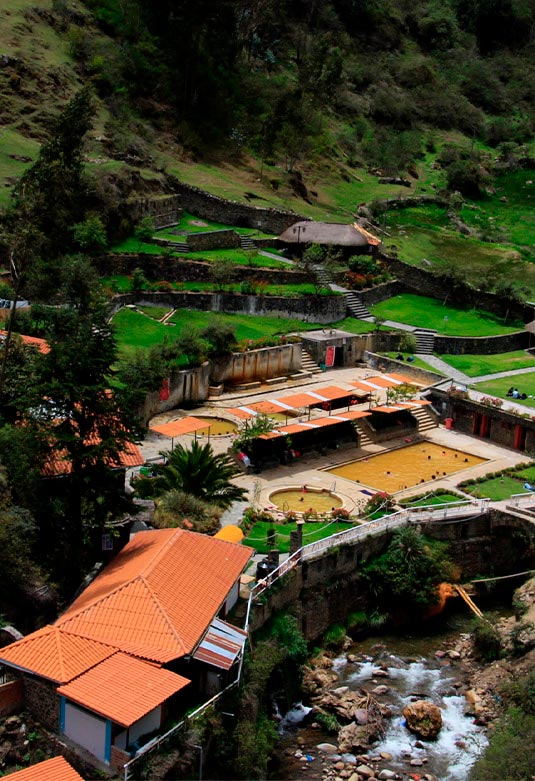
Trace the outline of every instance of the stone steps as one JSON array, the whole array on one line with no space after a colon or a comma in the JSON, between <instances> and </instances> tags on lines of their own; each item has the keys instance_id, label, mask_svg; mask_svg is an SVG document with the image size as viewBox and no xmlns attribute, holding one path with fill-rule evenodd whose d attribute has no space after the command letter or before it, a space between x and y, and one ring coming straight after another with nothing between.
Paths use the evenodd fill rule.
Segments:
<instances>
[{"instance_id":1,"label":"stone steps","mask_svg":"<svg viewBox=\"0 0 535 781\"><path fill-rule=\"evenodd\" d=\"M370 312L360 298L353 292L346 293L346 307L350 315L358 319L367 319L372 317Z\"/></svg>"},{"instance_id":2,"label":"stone steps","mask_svg":"<svg viewBox=\"0 0 535 781\"><path fill-rule=\"evenodd\" d=\"M418 420L418 432L420 433L438 427L438 421L436 416L425 407L416 408L412 411L412 415Z\"/></svg>"},{"instance_id":3,"label":"stone steps","mask_svg":"<svg viewBox=\"0 0 535 781\"><path fill-rule=\"evenodd\" d=\"M257 246L254 241L254 240L247 236L240 235L240 248L246 250L256 250Z\"/></svg>"},{"instance_id":4,"label":"stone steps","mask_svg":"<svg viewBox=\"0 0 535 781\"><path fill-rule=\"evenodd\" d=\"M414 329L413 334L416 339L416 347L415 352L419 354L432 354L434 351L434 342L437 331L430 329Z\"/></svg>"},{"instance_id":5,"label":"stone steps","mask_svg":"<svg viewBox=\"0 0 535 781\"><path fill-rule=\"evenodd\" d=\"M359 448L367 447L373 444L373 441L364 427L362 423L357 420L355 426L356 424L356 428L359 438Z\"/></svg>"},{"instance_id":6,"label":"stone steps","mask_svg":"<svg viewBox=\"0 0 535 781\"><path fill-rule=\"evenodd\" d=\"M304 348L302 348L301 365L301 373L305 372L311 375L321 373L321 370L319 366L314 360L309 352Z\"/></svg>"}]
</instances>

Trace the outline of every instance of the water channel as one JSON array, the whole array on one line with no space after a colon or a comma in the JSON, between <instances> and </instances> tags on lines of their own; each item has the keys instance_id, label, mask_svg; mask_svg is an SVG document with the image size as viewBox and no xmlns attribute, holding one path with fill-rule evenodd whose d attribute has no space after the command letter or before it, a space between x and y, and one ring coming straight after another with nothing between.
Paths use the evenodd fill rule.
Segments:
<instances>
[{"instance_id":1,"label":"water channel","mask_svg":"<svg viewBox=\"0 0 535 781\"><path fill-rule=\"evenodd\" d=\"M333 668L339 678L332 688L346 685L352 690L363 690L369 692L379 684L386 684L389 692L377 698L390 707L392 718L387 719L385 735L368 750L367 757L377 756L382 752L392 756L384 766L397 773L399 778L407 779L430 774L440 781L465 781L472 766L487 744L485 730L476 724L473 717L465 715L466 703L464 692L467 687L466 669L460 661L436 653L441 650L454 647L470 629L471 618L460 608L445 618L436 619L425 625L421 631L400 634L385 634L364 639L334 659ZM306 776L310 779L322 778L326 768L340 756L324 757L315 747L323 742L336 743L336 738L313 726L313 710L295 731L300 718L299 709L289 712L289 723L283 719L282 726L277 777L288 779ZM443 726L436 741L421 741L407 729L402 713L404 706L417 699L430 700L441 708ZM295 756L295 748L301 749L304 757L309 757L307 771L302 773L303 759ZM387 670L387 677L373 677L378 667ZM343 755L342 760L360 764L361 760L351 759L351 755ZM411 760L424 760L421 766L411 765Z\"/></svg>"}]
</instances>

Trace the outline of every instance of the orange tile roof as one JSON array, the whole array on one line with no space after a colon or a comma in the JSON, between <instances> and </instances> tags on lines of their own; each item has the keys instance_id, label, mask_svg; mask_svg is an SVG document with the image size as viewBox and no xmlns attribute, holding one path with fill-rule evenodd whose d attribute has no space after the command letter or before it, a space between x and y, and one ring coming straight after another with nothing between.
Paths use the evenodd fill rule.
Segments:
<instances>
[{"instance_id":1,"label":"orange tile roof","mask_svg":"<svg viewBox=\"0 0 535 781\"><path fill-rule=\"evenodd\" d=\"M55 626L45 626L45 627L0 650L0 661L26 670L59 683L66 683L87 670L115 653L118 649L97 641L76 636Z\"/></svg>"},{"instance_id":2,"label":"orange tile roof","mask_svg":"<svg viewBox=\"0 0 535 781\"><path fill-rule=\"evenodd\" d=\"M57 450L52 452L42 468L41 473L46 477L60 477L70 474L72 470L72 465L68 458L67 450ZM138 446L134 443L130 442L126 442L118 455L117 461L109 459L107 465L111 468L129 468L142 465L144 463L144 459ZM85 442L89 445L98 443L98 440L94 436Z\"/></svg>"},{"instance_id":3,"label":"orange tile roof","mask_svg":"<svg viewBox=\"0 0 535 781\"><path fill-rule=\"evenodd\" d=\"M165 424L154 426L150 426L151 430L155 431L171 438L177 437L185 434L192 433L198 430L209 428L210 424L205 421L199 419L192 416L187 416L182 418L175 420Z\"/></svg>"},{"instance_id":4,"label":"orange tile roof","mask_svg":"<svg viewBox=\"0 0 535 781\"><path fill-rule=\"evenodd\" d=\"M19 337L25 345L30 346L36 347L41 354L45 355L50 352L50 348L46 340L40 338L14 333L13 336L15 337ZM3 330L0 330L0 339L3 339L7 337L7 331Z\"/></svg>"},{"instance_id":5,"label":"orange tile roof","mask_svg":"<svg viewBox=\"0 0 535 781\"><path fill-rule=\"evenodd\" d=\"M125 727L129 727L166 700L189 684L189 680L168 670L165 670L122 653L118 653L69 683L58 688L57 692L68 699Z\"/></svg>"},{"instance_id":6,"label":"orange tile roof","mask_svg":"<svg viewBox=\"0 0 535 781\"><path fill-rule=\"evenodd\" d=\"M113 645L128 653L163 663L191 652L222 605L234 583L238 580L252 553L250 548L181 529L139 532L57 621L56 625L73 633Z\"/></svg>"},{"instance_id":7,"label":"orange tile roof","mask_svg":"<svg viewBox=\"0 0 535 781\"><path fill-rule=\"evenodd\" d=\"M9 781L85 781L71 766L62 756L57 756L8 775Z\"/></svg>"}]
</instances>

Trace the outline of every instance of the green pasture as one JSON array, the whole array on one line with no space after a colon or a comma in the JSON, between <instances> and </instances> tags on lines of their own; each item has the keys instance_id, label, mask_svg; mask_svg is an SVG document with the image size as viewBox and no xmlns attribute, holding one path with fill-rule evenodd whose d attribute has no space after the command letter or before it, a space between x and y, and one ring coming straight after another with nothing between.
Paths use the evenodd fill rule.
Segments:
<instances>
[{"instance_id":1,"label":"green pasture","mask_svg":"<svg viewBox=\"0 0 535 781\"><path fill-rule=\"evenodd\" d=\"M279 552L289 552L290 544L290 533L297 529L296 523L292 522L282 525L275 525L264 521L260 521L252 526L243 542L246 545L255 549L257 553L268 553L270 547L267 542L268 529L274 528L276 535L276 545ZM345 522L324 520L316 522L306 522L302 527L304 545L320 540L342 531L352 528L353 524Z\"/></svg>"},{"instance_id":2,"label":"green pasture","mask_svg":"<svg viewBox=\"0 0 535 781\"><path fill-rule=\"evenodd\" d=\"M535 408L535 398L529 398L530 396L535 397L535 371L524 374L509 376L475 384L473 387L480 392L492 396L509 400L526 407ZM528 397L526 400L507 398L507 391L512 386L517 388L521 394L525 393Z\"/></svg>"},{"instance_id":3,"label":"green pasture","mask_svg":"<svg viewBox=\"0 0 535 781\"><path fill-rule=\"evenodd\" d=\"M480 231L488 232L492 235L498 234L502 241L506 241L519 246L533 247L535 243L535 170L523 169L516 171L511 171L497 176L494 185L497 194L490 196L486 196L474 203L464 205L461 212L461 217L464 222Z\"/></svg>"},{"instance_id":4,"label":"green pasture","mask_svg":"<svg viewBox=\"0 0 535 781\"><path fill-rule=\"evenodd\" d=\"M523 324L519 322L504 324L501 319L493 314L475 309L462 309L448 304L444 304L439 300L414 294L405 293L376 304L371 310L374 316L423 328L436 329L440 334L460 336L489 336L510 333L523 328Z\"/></svg>"},{"instance_id":5,"label":"green pasture","mask_svg":"<svg viewBox=\"0 0 535 781\"><path fill-rule=\"evenodd\" d=\"M384 244L386 252L396 252L403 261L439 274L459 273L476 287L484 278L495 282L502 279L528 287L530 297L535 295L535 264L529 262L529 252L524 245L509 244L507 236L498 231L492 237L492 243L460 234L451 224L443 207L429 205L424 207L390 210L385 217L378 217L381 226L385 225L388 236ZM512 208L509 217L512 223L517 214ZM518 209L522 214L529 208L525 204ZM466 207L461 214L464 221ZM508 204L499 204L503 208ZM521 215L520 222L524 219Z\"/></svg>"},{"instance_id":6,"label":"green pasture","mask_svg":"<svg viewBox=\"0 0 535 781\"><path fill-rule=\"evenodd\" d=\"M456 355L441 355L440 358L454 368L472 377L532 367L535 372L535 358L523 350L518 350L506 353L491 355L474 355L470 354ZM508 387L514 383L510 382ZM515 378L511 377L511 381Z\"/></svg>"}]
</instances>

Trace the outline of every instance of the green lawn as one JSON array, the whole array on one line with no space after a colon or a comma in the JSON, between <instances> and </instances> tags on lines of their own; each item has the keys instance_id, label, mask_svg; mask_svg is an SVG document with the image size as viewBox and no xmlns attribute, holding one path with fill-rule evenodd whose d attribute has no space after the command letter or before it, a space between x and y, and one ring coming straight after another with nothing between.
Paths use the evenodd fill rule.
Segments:
<instances>
[{"instance_id":1,"label":"green lawn","mask_svg":"<svg viewBox=\"0 0 535 781\"><path fill-rule=\"evenodd\" d=\"M515 375L475 384L473 387L478 391L496 397L510 400L527 407L535 408L535 398L529 398L529 396L535 397L535 372L520 375ZM524 400L520 399L512 399L506 395L508 390L511 386L517 387L520 393L526 393L528 398Z\"/></svg>"},{"instance_id":2,"label":"green lawn","mask_svg":"<svg viewBox=\"0 0 535 781\"><path fill-rule=\"evenodd\" d=\"M416 356L411 356L415 359L409 363L411 366L433 372L440 375L445 376L434 367L427 363L423 360ZM381 353L388 357L395 359L398 353L396 352L392 352L388 353ZM409 357L409 353L405 353L404 356L405 360ZM400 369L401 372L401 366Z\"/></svg>"},{"instance_id":3,"label":"green lawn","mask_svg":"<svg viewBox=\"0 0 535 781\"><path fill-rule=\"evenodd\" d=\"M523 350L520 350L507 353L492 355L472 355L468 354L460 355L444 355L438 356L444 361L456 369L472 377L531 367L535 370L535 358ZM514 383L510 382L508 387Z\"/></svg>"},{"instance_id":4,"label":"green lawn","mask_svg":"<svg viewBox=\"0 0 535 781\"><path fill-rule=\"evenodd\" d=\"M242 314L221 314L217 315L221 320L235 328L238 340L255 339L272 336L276 334L297 331L312 330L322 326L312 323L304 323L298 320L285 318L254 316ZM169 321L177 325L178 333L183 327L194 328L203 328L213 321L214 313L194 310L177 310Z\"/></svg>"},{"instance_id":5,"label":"green lawn","mask_svg":"<svg viewBox=\"0 0 535 781\"><path fill-rule=\"evenodd\" d=\"M406 500L402 500L400 503L404 508L426 506L432 506L444 504L454 503L465 500L465 497L452 493L445 493L438 495L424 495L420 497L412 497Z\"/></svg>"},{"instance_id":6,"label":"green lawn","mask_svg":"<svg viewBox=\"0 0 535 781\"><path fill-rule=\"evenodd\" d=\"M440 334L466 336L488 336L514 332L523 329L523 324L519 322L505 325L499 318L492 314L474 309L462 309L449 305L444 305L440 300L406 293L391 298L372 307L372 314L381 318L400 322L419 327L436 329Z\"/></svg>"},{"instance_id":7,"label":"green lawn","mask_svg":"<svg viewBox=\"0 0 535 781\"><path fill-rule=\"evenodd\" d=\"M161 255L167 254L171 257L176 258L210 262L218 260L227 260L237 265L259 268L291 269L288 263L261 255L258 251L254 254L238 248L196 251L187 253L168 252L165 248L157 244L140 242L132 236L111 247L110 251L114 253Z\"/></svg>"},{"instance_id":8,"label":"green lawn","mask_svg":"<svg viewBox=\"0 0 535 781\"><path fill-rule=\"evenodd\" d=\"M241 227L225 224L199 217L188 212L184 211L182 216L177 225L156 231L154 235L160 237L175 240L180 236L180 240L188 233L199 233L217 230L231 229L241 235L262 238L270 238L271 234L266 234L254 228Z\"/></svg>"},{"instance_id":9,"label":"green lawn","mask_svg":"<svg viewBox=\"0 0 535 781\"><path fill-rule=\"evenodd\" d=\"M267 542L267 533L270 528L274 528L276 532L276 539L277 549L281 552L288 552L290 545L290 531L296 531L296 522L273 526L270 522L259 521L253 526L244 540L244 544L255 549L259 553L268 553L269 549ZM303 541L305 545L325 538L342 531L352 528L353 524L345 522L335 521L331 522L327 520L312 523L306 522L303 527Z\"/></svg>"},{"instance_id":10,"label":"green lawn","mask_svg":"<svg viewBox=\"0 0 535 781\"><path fill-rule=\"evenodd\" d=\"M117 312L112 321L114 326L120 354L131 353L138 349L145 349L150 348L164 341L166 336L178 335L176 329L163 325L155 320L128 308L122 308Z\"/></svg>"},{"instance_id":11,"label":"green lawn","mask_svg":"<svg viewBox=\"0 0 535 781\"><path fill-rule=\"evenodd\" d=\"M488 498L493 501L498 501L509 498L511 495L525 492L523 486L524 480L514 478L507 475L491 478L487 480L463 487L464 491L478 498Z\"/></svg>"},{"instance_id":12,"label":"green lawn","mask_svg":"<svg viewBox=\"0 0 535 781\"><path fill-rule=\"evenodd\" d=\"M142 313L151 318L158 321L162 319L165 315L171 311L170 307L148 306L138 306L138 308Z\"/></svg>"}]
</instances>

